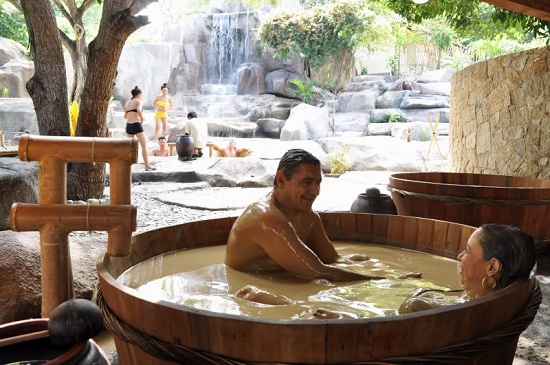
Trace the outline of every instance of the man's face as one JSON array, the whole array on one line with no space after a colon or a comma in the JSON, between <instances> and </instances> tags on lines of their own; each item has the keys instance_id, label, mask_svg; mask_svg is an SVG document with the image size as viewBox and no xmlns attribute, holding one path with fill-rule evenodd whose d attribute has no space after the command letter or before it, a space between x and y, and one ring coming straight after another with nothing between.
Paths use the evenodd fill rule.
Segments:
<instances>
[{"instance_id":1,"label":"man's face","mask_svg":"<svg viewBox=\"0 0 550 365\"><path fill-rule=\"evenodd\" d=\"M162 149L165 149L166 147L166 141L165 139L161 139L157 142L159 143L159 147Z\"/></svg>"},{"instance_id":2,"label":"man's face","mask_svg":"<svg viewBox=\"0 0 550 365\"><path fill-rule=\"evenodd\" d=\"M301 164L288 181L283 176L283 185L278 187L281 188L290 206L294 209L300 211L311 211L314 202L320 192L320 185L322 181L322 174L320 165L305 164Z\"/></svg>"}]
</instances>

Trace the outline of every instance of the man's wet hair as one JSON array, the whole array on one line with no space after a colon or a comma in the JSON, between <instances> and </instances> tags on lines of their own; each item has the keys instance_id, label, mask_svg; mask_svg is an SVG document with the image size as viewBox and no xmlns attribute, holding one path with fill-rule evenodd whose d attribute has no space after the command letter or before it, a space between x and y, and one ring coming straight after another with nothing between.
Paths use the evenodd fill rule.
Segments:
<instances>
[{"instance_id":1,"label":"man's wet hair","mask_svg":"<svg viewBox=\"0 0 550 365\"><path fill-rule=\"evenodd\" d=\"M188 119L197 118L197 113L194 111L192 111L188 113L187 116Z\"/></svg>"},{"instance_id":2,"label":"man's wet hair","mask_svg":"<svg viewBox=\"0 0 550 365\"><path fill-rule=\"evenodd\" d=\"M319 166L321 161L309 152L305 150L301 149L290 149L283 155L281 159L277 168L277 172L281 170L288 181L292 176L298 169L301 164L307 164ZM277 183L274 178L274 185L276 188Z\"/></svg>"},{"instance_id":3,"label":"man's wet hair","mask_svg":"<svg viewBox=\"0 0 550 365\"><path fill-rule=\"evenodd\" d=\"M160 136L158 139L159 141L162 140L166 140L166 137L164 136Z\"/></svg>"}]
</instances>

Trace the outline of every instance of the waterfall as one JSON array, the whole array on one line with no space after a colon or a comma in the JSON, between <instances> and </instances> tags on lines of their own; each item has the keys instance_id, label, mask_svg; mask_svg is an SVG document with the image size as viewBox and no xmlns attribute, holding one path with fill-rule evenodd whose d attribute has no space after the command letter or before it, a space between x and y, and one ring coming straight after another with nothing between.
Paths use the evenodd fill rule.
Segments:
<instances>
[{"instance_id":1,"label":"waterfall","mask_svg":"<svg viewBox=\"0 0 550 365\"><path fill-rule=\"evenodd\" d=\"M212 15L212 27L208 47L207 79L210 84L233 85L237 84L234 78L236 72L240 65L248 61L253 50L253 46L251 30L250 17L255 14L247 9L245 12L226 13L216 14ZM211 87L210 89L220 89Z\"/></svg>"}]
</instances>

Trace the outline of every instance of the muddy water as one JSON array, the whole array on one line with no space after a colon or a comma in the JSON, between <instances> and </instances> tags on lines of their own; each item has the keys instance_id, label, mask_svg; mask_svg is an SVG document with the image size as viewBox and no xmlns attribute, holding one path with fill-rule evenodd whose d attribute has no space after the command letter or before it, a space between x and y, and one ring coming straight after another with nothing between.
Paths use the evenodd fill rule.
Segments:
<instances>
[{"instance_id":1,"label":"muddy water","mask_svg":"<svg viewBox=\"0 0 550 365\"><path fill-rule=\"evenodd\" d=\"M337 283L322 279L308 280L295 277L282 272L245 273L234 270L224 265L225 246L218 246L172 252L145 261L131 268L118 279L125 285L138 290L141 296L155 301L163 300L213 312L276 319L304 319L319 318L319 313L332 313L341 318L358 318L396 315L400 304L416 288L460 289L460 280L457 270L457 261L419 252L377 245L339 242L334 245L342 256L361 252L371 258L367 261L338 265L355 271L386 276L383 280ZM286 304L274 305L259 303L252 298L247 299L234 295L243 288L261 293ZM399 279L395 277L413 271L422 273L422 279Z\"/></svg>"}]
</instances>

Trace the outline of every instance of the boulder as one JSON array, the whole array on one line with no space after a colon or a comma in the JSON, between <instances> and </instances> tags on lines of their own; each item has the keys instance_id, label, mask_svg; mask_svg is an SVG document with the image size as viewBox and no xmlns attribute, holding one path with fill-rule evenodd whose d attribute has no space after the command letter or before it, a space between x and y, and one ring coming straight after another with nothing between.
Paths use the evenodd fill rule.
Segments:
<instances>
[{"instance_id":1,"label":"boulder","mask_svg":"<svg viewBox=\"0 0 550 365\"><path fill-rule=\"evenodd\" d=\"M368 111L375 109L376 98L378 97L379 93L377 90L365 90L358 92L343 92L340 97L339 108L338 112Z\"/></svg>"},{"instance_id":2,"label":"boulder","mask_svg":"<svg viewBox=\"0 0 550 365\"><path fill-rule=\"evenodd\" d=\"M38 202L38 164L35 162L21 162L18 157L0 157L0 230L10 230L9 221L11 206L17 202L35 204Z\"/></svg>"},{"instance_id":3,"label":"boulder","mask_svg":"<svg viewBox=\"0 0 550 365\"><path fill-rule=\"evenodd\" d=\"M9 39L4 38L0 38L0 83L1 89L5 88L7 89L8 97L14 98L18 98L22 97L26 98L30 97L26 89L26 83L34 74L34 63L25 56L23 47L19 44ZM0 90L0 97L2 94L2 90Z\"/></svg>"},{"instance_id":4,"label":"boulder","mask_svg":"<svg viewBox=\"0 0 550 365\"><path fill-rule=\"evenodd\" d=\"M257 95L265 93L265 70L259 65L255 63L251 63L243 65L239 68L238 73L238 78L237 89L236 93L239 95Z\"/></svg>"},{"instance_id":5,"label":"boulder","mask_svg":"<svg viewBox=\"0 0 550 365\"><path fill-rule=\"evenodd\" d=\"M407 136L409 129L411 134L411 141L430 141L432 136L432 132L431 128L429 124L425 122L410 122L408 123L391 123L391 136L404 140L407 140Z\"/></svg>"},{"instance_id":6,"label":"boulder","mask_svg":"<svg viewBox=\"0 0 550 365\"><path fill-rule=\"evenodd\" d=\"M174 70L179 70L181 66L180 64L182 49L182 45L174 43L160 42L155 43L143 43L129 44L124 47L118 64L117 75L113 92L114 99L120 100L123 104L131 98L131 90L137 85L142 91L143 109L153 109L152 103L155 97L160 94L162 84L167 82L171 95L175 94L182 86L177 84L171 77ZM188 69L189 74L196 74L194 69ZM185 47L183 47L184 54L186 54Z\"/></svg>"},{"instance_id":7,"label":"boulder","mask_svg":"<svg viewBox=\"0 0 550 365\"><path fill-rule=\"evenodd\" d=\"M262 118L257 121L258 128L256 136L264 136L270 138L280 138L281 131L284 126L287 122L285 120L274 118Z\"/></svg>"},{"instance_id":8,"label":"boulder","mask_svg":"<svg viewBox=\"0 0 550 365\"><path fill-rule=\"evenodd\" d=\"M407 90L403 91L387 91L383 94L377 97L376 102L376 108L379 109L395 108L399 108L402 102L403 98L409 96L411 92Z\"/></svg>"},{"instance_id":9,"label":"boulder","mask_svg":"<svg viewBox=\"0 0 550 365\"><path fill-rule=\"evenodd\" d=\"M272 71L267 74L265 80L266 89L266 93L287 97L291 98L292 96L289 91L291 87L293 87L290 81L297 78L302 79L303 77L298 73L292 70L286 69L277 69L279 70Z\"/></svg>"},{"instance_id":10,"label":"boulder","mask_svg":"<svg viewBox=\"0 0 550 365\"><path fill-rule=\"evenodd\" d=\"M38 123L32 99L28 98L0 98L0 131L5 132L6 136L5 137L6 141L14 137L14 133L21 132L28 130L33 134L38 134Z\"/></svg>"},{"instance_id":11,"label":"boulder","mask_svg":"<svg viewBox=\"0 0 550 365\"><path fill-rule=\"evenodd\" d=\"M450 108L450 98L446 96L433 95L419 94L412 94L408 96L403 98L400 107L402 109L423 109L446 108Z\"/></svg>"},{"instance_id":12,"label":"boulder","mask_svg":"<svg viewBox=\"0 0 550 365\"><path fill-rule=\"evenodd\" d=\"M357 132L361 134L365 134L370 117L370 113L348 112L350 113L337 113L333 114L334 121L334 125L332 128L333 132Z\"/></svg>"},{"instance_id":13,"label":"boulder","mask_svg":"<svg viewBox=\"0 0 550 365\"><path fill-rule=\"evenodd\" d=\"M451 82L452 76L456 73L456 69L446 68L430 71L418 76L415 78L417 83L434 83L447 82Z\"/></svg>"},{"instance_id":14,"label":"boulder","mask_svg":"<svg viewBox=\"0 0 550 365\"><path fill-rule=\"evenodd\" d=\"M0 237L0 294L0 324L26 319L41 317L41 275L40 236L38 232L25 232L1 231ZM73 233L80 236L75 240L69 239L75 294L77 298L91 299L94 289L98 282L96 270L96 261L100 254L106 251L107 234L102 233Z\"/></svg>"},{"instance_id":15,"label":"boulder","mask_svg":"<svg viewBox=\"0 0 550 365\"><path fill-rule=\"evenodd\" d=\"M437 83L419 84L418 83L418 87L419 89L421 94L426 94L439 95L450 96L451 94L451 82L441 82Z\"/></svg>"},{"instance_id":16,"label":"boulder","mask_svg":"<svg viewBox=\"0 0 550 365\"><path fill-rule=\"evenodd\" d=\"M352 82L346 83L343 87L343 92L357 92L365 90L374 89L379 89L386 85L386 82L382 79L360 81L357 76L352 79Z\"/></svg>"},{"instance_id":17,"label":"boulder","mask_svg":"<svg viewBox=\"0 0 550 365\"><path fill-rule=\"evenodd\" d=\"M240 187L244 188L267 187L272 186L275 173L278 161L266 161L253 157L244 157L242 158L234 157L224 158L220 158L218 162L212 165L209 169L201 171L197 174L200 180L208 182L210 186L217 187Z\"/></svg>"},{"instance_id":18,"label":"boulder","mask_svg":"<svg viewBox=\"0 0 550 365\"><path fill-rule=\"evenodd\" d=\"M242 118L227 119L213 118L204 118L209 120L207 121L208 127L208 132L210 136L223 137L232 137L245 138L254 136L258 127L256 123L242 120Z\"/></svg>"},{"instance_id":19,"label":"boulder","mask_svg":"<svg viewBox=\"0 0 550 365\"><path fill-rule=\"evenodd\" d=\"M250 108L246 116L246 120L250 122L256 122L260 119L269 118L273 118L285 120L290 116L291 109L294 103L299 103L301 102L291 99L275 97L270 94L270 98L265 98L260 100L254 104L249 104Z\"/></svg>"},{"instance_id":20,"label":"boulder","mask_svg":"<svg viewBox=\"0 0 550 365\"><path fill-rule=\"evenodd\" d=\"M293 140L312 140L320 138L324 138L328 136L330 131L329 120L329 112L327 108L319 108L303 103L291 109L290 115L285 125L281 131L281 135L280 139L284 141Z\"/></svg>"},{"instance_id":21,"label":"boulder","mask_svg":"<svg viewBox=\"0 0 550 365\"><path fill-rule=\"evenodd\" d=\"M321 139L317 141L328 155L321 160L323 169L326 173L330 172L330 158L332 154L342 148L342 145L347 145L346 161L349 165L349 171L398 171L407 172L422 171L425 158L424 153L425 145L420 142L409 142L388 136L377 136L375 137L337 138L329 138Z\"/></svg>"}]
</instances>

